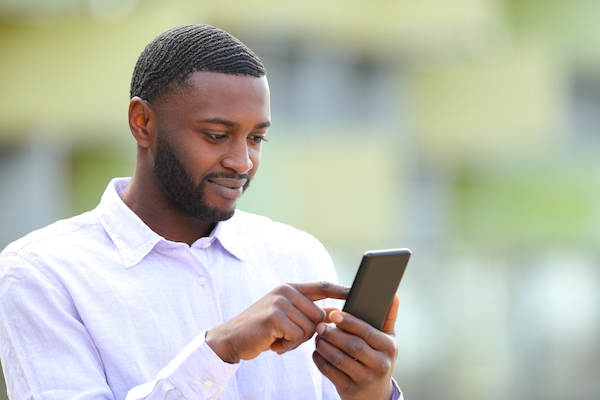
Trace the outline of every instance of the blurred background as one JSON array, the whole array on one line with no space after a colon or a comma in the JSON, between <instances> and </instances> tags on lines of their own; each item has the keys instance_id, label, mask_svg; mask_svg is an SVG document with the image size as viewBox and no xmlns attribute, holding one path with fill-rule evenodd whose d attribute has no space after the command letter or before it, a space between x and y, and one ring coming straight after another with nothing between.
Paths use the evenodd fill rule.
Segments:
<instances>
[{"instance_id":1,"label":"blurred background","mask_svg":"<svg viewBox=\"0 0 600 400\"><path fill-rule=\"evenodd\" d=\"M600 398L600 30L600 3L596 0L194 0L0 0L0 248L34 229L94 208L111 177L132 175L136 147L127 125L129 79L143 46L164 30L185 23L207 23L225 29L250 46L263 59L271 86L273 121L260 172L238 207L306 230L321 240L332 254L342 283L350 284L364 250L408 246L414 253L399 291L401 300L397 330L400 352L394 373L409 400L578 400Z\"/></svg>"}]
</instances>

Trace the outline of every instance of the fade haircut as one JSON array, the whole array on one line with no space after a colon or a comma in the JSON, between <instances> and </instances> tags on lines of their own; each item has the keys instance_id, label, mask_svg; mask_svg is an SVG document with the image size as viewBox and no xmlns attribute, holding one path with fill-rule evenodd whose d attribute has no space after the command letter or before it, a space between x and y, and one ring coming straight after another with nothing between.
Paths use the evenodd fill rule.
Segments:
<instances>
[{"instance_id":1,"label":"fade haircut","mask_svg":"<svg viewBox=\"0 0 600 400\"><path fill-rule=\"evenodd\" d=\"M130 98L137 96L150 103L158 103L170 94L185 89L189 75L196 71L213 72L228 74L261 77L265 75L266 71L260 59L243 43L225 31L209 25L186 25L171 29L161 34L148 44L139 57L134 69L130 89Z\"/></svg>"}]
</instances>

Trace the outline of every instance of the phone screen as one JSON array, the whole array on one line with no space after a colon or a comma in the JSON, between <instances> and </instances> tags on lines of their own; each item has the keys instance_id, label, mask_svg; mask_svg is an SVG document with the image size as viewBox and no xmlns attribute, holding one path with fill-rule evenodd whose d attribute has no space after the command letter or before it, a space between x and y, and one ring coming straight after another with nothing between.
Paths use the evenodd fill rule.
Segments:
<instances>
[{"instance_id":1,"label":"phone screen","mask_svg":"<svg viewBox=\"0 0 600 400\"><path fill-rule=\"evenodd\" d=\"M364 255L342 311L350 313L380 330L382 328L405 270L411 254L409 249L391 249L387 250L368 251Z\"/></svg>"}]
</instances>

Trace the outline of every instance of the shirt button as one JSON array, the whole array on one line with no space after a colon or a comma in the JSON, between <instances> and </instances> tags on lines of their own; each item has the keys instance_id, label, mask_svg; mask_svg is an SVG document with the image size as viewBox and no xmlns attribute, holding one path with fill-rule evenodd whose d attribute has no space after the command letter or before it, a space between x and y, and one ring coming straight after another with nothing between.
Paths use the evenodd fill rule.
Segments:
<instances>
[{"instance_id":1,"label":"shirt button","mask_svg":"<svg viewBox=\"0 0 600 400\"><path fill-rule=\"evenodd\" d=\"M207 283L207 279L204 277L199 277L201 278L197 278L199 279L197 280L200 285L203 286Z\"/></svg>"},{"instance_id":2,"label":"shirt button","mask_svg":"<svg viewBox=\"0 0 600 400\"><path fill-rule=\"evenodd\" d=\"M210 247L211 243L209 242L205 243L200 247L203 249L208 249L206 248Z\"/></svg>"},{"instance_id":3,"label":"shirt button","mask_svg":"<svg viewBox=\"0 0 600 400\"><path fill-rule=\"evenodd\" d=\"M208 389L212 388L213 384L212 380L205 380L203 385L204 385L205 388Z\"/></svg>"}]
</instances>

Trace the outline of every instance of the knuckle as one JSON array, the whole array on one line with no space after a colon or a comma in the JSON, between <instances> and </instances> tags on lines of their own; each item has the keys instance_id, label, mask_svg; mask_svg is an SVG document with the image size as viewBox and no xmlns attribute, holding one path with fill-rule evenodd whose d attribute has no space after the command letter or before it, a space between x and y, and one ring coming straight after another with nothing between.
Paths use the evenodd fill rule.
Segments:
<instances>
[{"instance_id":1,"label":"knuckle","mask_svg":"<svg viewBox=\"0 0 600 400\"><path fill-rule=\"evenodd\" d=\"M392 342L391 352L390 352L393 357L393 358L395 361L397 357L399 352L398 344L396 340L391 340Z\"/></svg>"},{"instance_id":2,"label":"knuckle","mask_svg":"<svg viewBox=\"0 0 600 400\"><path fill-rule=\"evenodd\" d=\"M386 357L381 359L376 369L375 368L375 373L379 376L383 376L387 374L393 367L393 365L391 361Z\"/></svg>"},{"instance_id":3,"label":"knuckle","mask_svg":"<svg viewBox=\"0 0 600 400\"><path fill-rule=\"evenodd\" d=\"M285 294L289 293L294 290L294 289L291 284L287 283L286 283L277 287L274 291L277 293L281 294Z\"/></svg>"},{"instance_id":4,"label":"knuckle","mask_svg":"<svg viewBox=\"0 0 600 400\"><path fill-rule=\"evenodd\" d=\"M339 369L343 369L344 363L345 365L344 356L336 352L331 355L329 360L332 365Z\"/></svg>"},{"instance_id":5,"label":"knuckle","mask_svg":"<svg viewBox=\"0 0 600 400\"><path fill-rule=\"evenodd\" d=\"M331 282L325 281L318 281L320 282L316 282L316 285L319 290L323 291L327 291L332 288L333 284Z\"/></svg>"},{"instance_id":6,"label":"knuckle","mask_svg":"<svg viewBox=\"0 0 600 400\"><path fill-rule=\"evenodd\" d=\"M387 339L388 344L387 345L384 350L384 352L390 356L393 360L396 360L399 351L398 344L394 337L388 336Z\"/></svg>"},{"instance_id":7,"label":"knuckle","mask_svg":"<svg viewBox=\"0 0 600 400\"><path fill-rule=\"evenodd\" d=\"M280 321L284 318L285 318L285 313L282 309L281 305L276 302L275 302L274 306L267 315L265 319L266 324L273 327L278 326Z\"/></svg>"},{"instance_id":8,"label":"knuckle","mask_svg":"<svg viewBox=\"0 0 600 400\"><path fill-rule=\"evenodd\" d=\"M360 330L359 336L363 338L364 340L368 342L372 341L375 337L380 332L376 330L371 326L365 323Z\"/></svg>"},{"instance_id":9,"label":"knuckle","mask_svg":"<svg viewBox=\"0 0 600 400\"><path fill-rule=\"evenodd\" d=\"M375 375L369 373L364 375L363 374L361 383L365 386L369 386L373 385L376 381L376 379Z\"/></svg>"},{"instance_id":10,"label":"knuckle","mask_svg":"<svg viewBox=\"0 0 600 400\"><path fill-rule=\"evenodd\" d=\"M283 295L277 295L279 296L275 296L272 301L273 302L273 306L277 309L281 309L285 307L289 302L288 298Z\"/></svg>"},{"instance_id":11,"label":"knuckle","mask_svg":"<svg viewBox=\"0 0 600 400\"><path fill-rule=\"evenodd\" d=\"M344 391L345 392L351 395L355 395L359 391L360 387L353 381L349 381L345 384Z\"/></svg>"},{"instance_id":12,"label":"knuckle","mask_svg":"<svg viewBox=\"0 0 600 400\"><path fill-rule=\"evenodd\" d=\"M348 341L347 348L349 354L356 358L363 352L363 341L357 338L353 338Z\"/></svg>"},{"instance_id":13,"label":"knuckle","mask_svg":"<svg viewBox=\"0 0 600 400\"><path fill-rule=\"evenodd\" d=\"M314 312L313 311L309 317L309 318L313 324L317 324L325 320L326 316L326 314L324 310L318 307L315 307Z\"/></svg>"}]
</instances>

